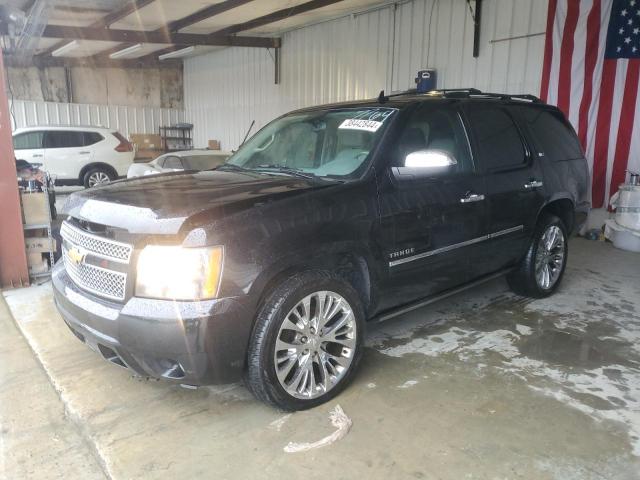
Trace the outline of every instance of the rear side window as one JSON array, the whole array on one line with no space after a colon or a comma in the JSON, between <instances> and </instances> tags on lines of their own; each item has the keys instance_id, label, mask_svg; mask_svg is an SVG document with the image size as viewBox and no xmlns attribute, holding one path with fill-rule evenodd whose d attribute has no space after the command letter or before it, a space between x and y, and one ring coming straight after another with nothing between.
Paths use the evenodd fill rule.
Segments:
<instances>
[{"instance_id":1,"label":"rear side window","mask_svg":"<svg viewBox=\"0 0 640 480\"><path fill-rule=\"evenodd\" d=\"M37 132L28 132L20 134L13 137L14 149L17 150L34 149L38 149L42 148L43 136L42 130Z\"/></svg>"},{"instance_id":2,"label":"rear side window","mask_svg":"<svg viewBox=\"0 0 640 480\"><path fill-rule=\"evenodd\" d=\"M83 132L83 138L84 140L83 145L86 146L94 145L94 144L99 142L103 140L104 138L102 135L96 132Z\"/></svg>"},{"instance_id":3,"label":"rear side window","mask_svg":"<svg viewBox=\"0 0 640 480\"><path fill-rule=\"evenodd\" d=\"M224 163L226 159L226 155L200 155L196 156L185 157L182 159L184 163L186 168L190 170L197 170L199 171L211 169Z\"/></svg>"},{"instance_id":4,"label":"rear side window","mask_svg":"<svg viewBox=\"0 0 640 480\"><path fill-rule=\"evenodd\" d=\"M476 105L470 105L467 110L471 131L476 143L480 160L485 169L490 170L495 169L512 168L524 165L526 161L526 153L520 133L512 118L506 110L496 105Z\"/></svg>"},{"instance_id":5,"label":"rear side window","mask_svg":"<svg viewBox=\"0 0 640 480\"><path fill-rule=\"evenodd\" d=\"M174 156L170 156L165 158L163 168L172 169L182 169L183 167L181 160L178 157Z\"/></svg>"},{"instance_id":6,"label":"rear side window","mask_svg":"<svg viewBox=\"0 0 640 480\"><path fill-rule=\"evenodd\" d=\"M83 132L77 131L47 131L45 137L45 148L66 148L81 147L84 143Z\"/></svg>"},{"instance_id":7,"label":"rear side window","mask_svg":"<svg viewBox=\"0 0 640 480\"><path fill-rule=\"evenodd\" d=\"M520 108L522 116L539 153L543 153L545 158L555 161L571 160L583 158L584 156L581 146L574 132L563 118L560 113L536 108Z\"/></svg>"}]
</instances>

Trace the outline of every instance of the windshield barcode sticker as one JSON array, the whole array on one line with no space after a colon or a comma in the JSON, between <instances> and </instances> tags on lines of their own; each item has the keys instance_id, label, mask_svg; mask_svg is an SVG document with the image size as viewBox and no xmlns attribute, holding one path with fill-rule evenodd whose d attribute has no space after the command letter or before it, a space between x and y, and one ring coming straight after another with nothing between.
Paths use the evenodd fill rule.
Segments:
<instances>
[{"instance_id":1,"label":"windshield barcode sticker","mask_svg":"<svg viewBox=\"0 0 640 480\"><path fill-rule=\"evenodd\" d=\"M383 122L370 120L360 119L346 119L339 127L339 129L349 129L366 131L371 132L376 132L383 124Z\"/></svg>"}]
</instances>

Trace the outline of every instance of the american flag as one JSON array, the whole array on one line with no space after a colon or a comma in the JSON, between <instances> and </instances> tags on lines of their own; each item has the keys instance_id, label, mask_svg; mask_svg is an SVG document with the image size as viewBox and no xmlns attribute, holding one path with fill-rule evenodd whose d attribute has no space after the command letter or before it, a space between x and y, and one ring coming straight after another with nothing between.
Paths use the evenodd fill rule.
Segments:
<instances>
[{"instance_id":1,"label":"american flag","mask_svg":"<svg viewBox=\"0 0 640 480\"><path fill-rule=\"evenodd\" d=\"M624 182L626 170L640 170L640 102L637 102L640 73L640 0L549 0L541 91L541 98L549 103L557 105L566 115L576 130L586 154L592 174L592 204L594 208L607 207L610 198L618 189L619 184Z\"/></svg>"}]
</instances>

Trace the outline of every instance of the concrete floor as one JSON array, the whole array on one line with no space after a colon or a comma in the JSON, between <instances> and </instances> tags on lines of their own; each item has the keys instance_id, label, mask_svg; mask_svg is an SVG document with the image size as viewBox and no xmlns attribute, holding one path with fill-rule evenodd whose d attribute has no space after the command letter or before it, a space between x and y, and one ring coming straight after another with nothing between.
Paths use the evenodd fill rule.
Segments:
<instances>
[{"instance_id":1,"label":"concrete floor","mask_svg":"<svg viewBox=\"0 0 640 480\"><path fill-rule=\"evenodd\" d=\"M141 380L99 358L68 331L53 308L49 284L4 293L13 316L0 304L0 478L117 478L339 478L512 479L640 479L640 255L615 250L612 245L573 239L568 269L561 290L550 299L533 301L510 295L503 279L383 324L371 326L362 367L354 384L335 400L314 410L287 415L257 403L241 385L189 390L159 382ZM288 442L313 442L335 431L327 416L339 404L354 423L348 434L334 444L304 453L285 453Z\"/></svg>"}]
</instances>

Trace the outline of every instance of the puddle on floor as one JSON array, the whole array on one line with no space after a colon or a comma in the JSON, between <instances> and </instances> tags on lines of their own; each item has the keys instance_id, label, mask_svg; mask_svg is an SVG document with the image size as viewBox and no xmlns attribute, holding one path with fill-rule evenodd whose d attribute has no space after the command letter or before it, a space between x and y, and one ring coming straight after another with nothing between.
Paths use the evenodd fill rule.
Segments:
<instances>
[{"instance_id":1,"label":"puddle on floor","mask_svg":"<svg viewBox=\"0 0 640 480\"><path fill-rule=\"evenodd\" d=\"M589 338L583 335L554 329L537 332L522 338L518 345L521 354L533 359L542 360L552 364L573 367L594 368L607 365L626 363L625 359L617 354L617 350L625 345L612 340L605 341L595 338Z\"/></svg>"}]
</instances>

